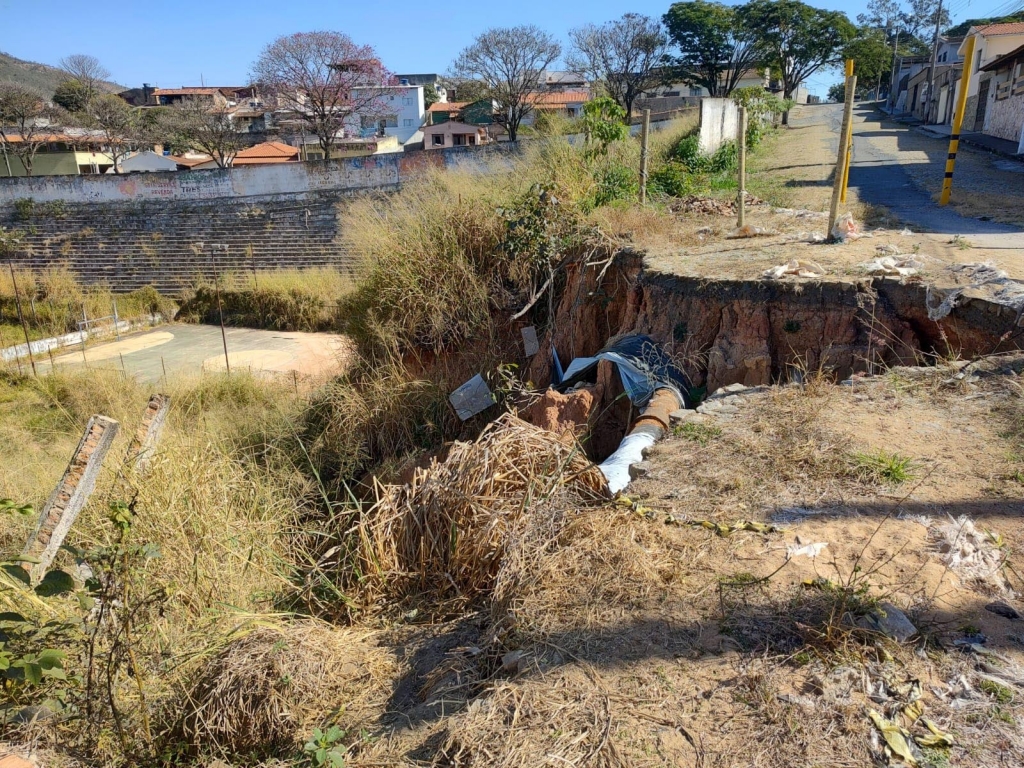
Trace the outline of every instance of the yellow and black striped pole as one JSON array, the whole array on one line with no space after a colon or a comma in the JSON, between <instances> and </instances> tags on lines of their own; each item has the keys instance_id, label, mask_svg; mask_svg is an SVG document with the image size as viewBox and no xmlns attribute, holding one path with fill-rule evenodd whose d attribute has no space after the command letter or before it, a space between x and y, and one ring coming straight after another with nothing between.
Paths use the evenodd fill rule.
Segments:
<instances>
[{"instance_id":1,"label":"yellow and black striped pole","mask_svg":"<svg viewBox=\"0 0 1024 768\"><path fill-rule=\"evenodd\" d=\"M942 188L939 200L939 205L944 206L948 204L952 187L952 182L961 129L970 85L971 69L975 50L976 36L967 37L962 75L960 81L960 87L953 119L949 148Z\"/></svg>"},{"instance_id":2,"label":"yellow and black striped pole","mask_svg":"<svg viewBox=\"0 0 1024 768\"><path fill-rule=\"evenodd\" d=\"M853 137L852 124L851 126L847 151L843 171L842 185L840 201L842 203L846 202L848 180L852 155ZM854 59L847 59L845 63L845 73L847 81L854 75Z\"/></svg>"}]
</instances>

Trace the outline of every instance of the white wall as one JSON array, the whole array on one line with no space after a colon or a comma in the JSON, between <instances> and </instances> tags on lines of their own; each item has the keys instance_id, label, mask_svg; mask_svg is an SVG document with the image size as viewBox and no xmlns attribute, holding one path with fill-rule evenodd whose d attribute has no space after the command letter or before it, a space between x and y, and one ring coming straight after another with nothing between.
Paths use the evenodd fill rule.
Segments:
<instances>
[{"instance_id":1,"label":"white wall","mask_svg":"<svg viewBox=\"0 0 1024 768\"><path fill-rule=\"evenodd\" d=\"M735 102L727 98L706 98L701 101L700 108L700 149L705 153L713 153L725 143L736 140L739 126L739 111Z\"/></svg>"},{"instance_id":2,"label":"white wall","mask_svg":"<svg viewBox=\"0 0 1024 768\"><path fill-rule=\"evenodd\" d=\"M385 134L389 136L396 136L400 144L405 144L421 126L424 120L425 112L423 86L390 86L382 89L382 94L379 99L385 112L395 116L397 125L385 128ZM355 129L357 136L360 129L356 124ZM362 89L352 89L358 91Z\"/></svg>"}]
</instances>

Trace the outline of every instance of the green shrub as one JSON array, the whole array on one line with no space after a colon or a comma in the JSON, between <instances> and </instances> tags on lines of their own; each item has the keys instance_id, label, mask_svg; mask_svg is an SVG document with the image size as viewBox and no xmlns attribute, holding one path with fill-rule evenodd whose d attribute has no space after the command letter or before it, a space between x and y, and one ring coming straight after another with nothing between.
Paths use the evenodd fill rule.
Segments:
<instances>
[{"instance_id":1,"label":"green shrub","mask_svg":"<svg viewBox=\"0 0 1024 768\"><path fill-rule=\"evenodd\" d=\"M28 221L32 216L35 209L35 202L33 198L20 198L15 200L14 204L15 210L15 218L19 221Z\"/></svg>"},{"instance_id":2,"label":"green shrub","mask_svg":"<svg viewBox=\"0 0 1024 768\"><path fill-rule=\"evenodd\" d=\"M615 163L604 167L595 173L595 179L598 185L594 200L594 208L621 200L635 200L639 192L639 186L638 175L636 171L621 164Z\"/></svg>"}]
</instances>

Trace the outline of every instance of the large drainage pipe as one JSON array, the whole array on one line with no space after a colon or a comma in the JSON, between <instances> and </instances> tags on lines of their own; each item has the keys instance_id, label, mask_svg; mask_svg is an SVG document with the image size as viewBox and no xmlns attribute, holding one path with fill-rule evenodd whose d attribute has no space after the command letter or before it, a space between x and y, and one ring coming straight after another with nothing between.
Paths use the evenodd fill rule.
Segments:
<instances>
[{"instance_id":1,"label":"large drainage pipe","mask_svg":"<svg viewBox=\"0 0 1024 768\"><path fill-rule=\"evenodd\" d=\"M631 480L629 468L643 460L643 453L663 437L669 427L671 413L683 407L683 403L676 392L669 388L659 388L654 394L632 429L624 438L615 452L599 465L599 469L605 477L612 495L627 487Z\"/></svg>"}]
</instances>

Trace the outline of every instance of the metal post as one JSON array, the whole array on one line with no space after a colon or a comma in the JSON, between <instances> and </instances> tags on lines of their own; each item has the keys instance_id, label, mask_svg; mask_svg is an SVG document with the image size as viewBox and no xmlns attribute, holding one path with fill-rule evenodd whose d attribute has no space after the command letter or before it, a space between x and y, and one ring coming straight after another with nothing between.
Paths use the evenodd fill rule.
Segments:
<instances>
[{"instance_id":1,"label":"metal post","mask_svg":"<svg viewBox=\"0 0 1024 768\"><path fill-rule=\"evenodd\" d=\"M737 140L738 154L738 168L737 227L743 227L745 223L745 180L747 117L746 107L740 106L739 111L739 120Z\"/></svg>"},{"instance_id":2,"label":"metal post","mask_svg":"<svg viewBox=\"0 0 1024 768\"><path fill-rule=\"evenodd\" d=\"M846 94L844 116L838 152L828 226L826 236L830 239L837 219L843 175L843 169L851 127L854 89L856 85L856 75L851 75L846 82Z\"/></svg>"},{"instance_id":3,"label":"metal post","mask_svg":"<svg viewBox=\"0 0 1024 768\"><path fill-rule=\"evenodd\" d=\"M848 179L852 152L853 138L852 125L851 127L847 149L843 165L843 175L840 202L846 203ZM854 73L854 59L846 59L845 73L847 78L851 77Z\"/></svg>"},{"instance_id":4,"label":"metal post","mask_svg":"<svg viewBox=\"0 0 1024 768\"><path fill-rule=\"evenodd\" d=\"M945 206L949 202L952 186L952 182L962 123L966 106L967 96L970 85L971 70L976 42L976 36L969 36L967 41L959 92L953 119L950 141L943 183L939 201L939 206Z\"/></svg>"},{"instance_id":5,"label":"metal post","mask_svg":"<svg viewBox=\"0 0 1024 768\"><path fill-rule=\"evenodd\" d=\"M218 267L216 257L217 245L212 246L214 255L213 257L214 265L216 293L217 299L219 318L226 368L228 375L231 372L227 346L225 325L224 321L222 303L220 285L221 273Z\"/></svg>"},{"instance_id":6,"label":"metal post","mask_svg":"<svg viewBox=\"0 0 1024 768\"><path fill-rule=\"evenodd\" d=\"M926 99L927 98L924 120L926 124L931 123L931 112L934 101L933 95L934 91L935 75L935 70L937 62L937 55L940 33L940 25L943 8L943 0L939 0L934 33L933 47L930 65Z\"/></svg>"},{"instance_id":7,"label":"metal post","mask_svg":"<svg viewBox=\"0 0 1024 768\"><path fill-rule=\"evenodd\" d=\"M166 385L167 379L167 375L165 363L164 358L162 355L160 359L161 361L161 365L163 373L163 377Z\"/></svg>"},{"instance_id":8,"label":"metal post","mask_svg":"<svg viewBox=\"0 0 1024 768\"><path fill-rule=\"evenodd\" d=\"M118 327L119 321L116 297L112 301L112 305L114 322L115 336L117 341L121 341Z\"/></svg>"},{"instance_id":9,"label":"metal post","mask_svg":"<svg viewBox=\"0 0 1024 768\"><path fill-rule=\"evenodd\" d=\"M648 147L651 109L644 109L641 136L640 180L640 188L639 199L641 205L646 205L648 173Z\"/></svg>"},{"instance_id":10,"label":"metal post","mask_svg":"<svg viewBox=\"0 0 1024 768\"><path fill-rule=\"evenodd\" d=\"M26 344L33 376L37 376L33 353L32 354L31 345L27 323L23 313L19 289L15 274L12 258L8 255L8 261L12 282L16 297L16 302L18 317L23 329Z\"/></svg>"},{"instance_id":11,"label":"metal post","mask_svg":"<svg viewBox=\"0 0 1024 768\"><path fill-rule=\"evenodd\" d=\"M898 43L900 31L897 25L894 43L892 73L890 83L890 87L887 101L891 102L893 113L895 112L895 106L896 102L893 94L897 94L898 88L897 73L898 75L897 62Z\"/></svg>"},{"instance_id":12,"label":"metal post","mask_svg":"<svg viewBox=\"0 0 1024 768\"><path fill-rule=\"evenodd\" d=\"M86 337L88 333L88 318L85 304L83 302L82 307L83 323L81 327L81 341L83 357L83 361L87 366L86 345Z\"/></svg>"}]
</instances>

